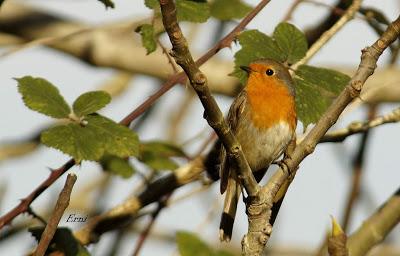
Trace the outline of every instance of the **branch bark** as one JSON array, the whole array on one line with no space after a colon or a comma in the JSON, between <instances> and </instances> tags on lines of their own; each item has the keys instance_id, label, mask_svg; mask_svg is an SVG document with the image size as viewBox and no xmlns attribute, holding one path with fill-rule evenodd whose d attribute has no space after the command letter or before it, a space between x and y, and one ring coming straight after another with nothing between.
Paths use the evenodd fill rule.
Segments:
<instances>
[{"instance_id":1,"label":"branch bark","mask_svg":"<svg viewBox=\"0 0 400 256\"><path fill-rule=\"evenodd\" d=\"M27 210L29 205L44 191L55 181L75 164L74 160L71 159L61 167L52 172L50 176L41 184L18 205L5 215L0 218L0 229L13 220L17 216ZM184 83L186 79L184 72L179 73L171 76L169 78L156 93L152 95L134 110L125 117L120 123L127 126L135 119L145 112L150 107L163 95L177 83ZM259 5L249 12L245 18L229 33L211 48L201 57L196 61L196 65L200 66L203 64L222 49L229 46L236 37L237 34L244 29L247 24L256 16L263 6ZM137 60L135 57L129 60L131 63L133 59ZM55 17L48 17L51 21Z\"/></svg>"},{"instance_id":2,"label":"branch bark","mask_svg":"<svg viewBox=\"0 0 400 256\"><path fill-rule=\"evenodd\" d=\"M68 207L72 190L77 178L75 174L68 174L64 187L61 192L58 198L57 202L49 220L42 234L41 238L37 247L33 255L36 256L43 256L45 253L57 229L58 224L61 219L66 208Z\"/></svg>"},{"instance_id":3,"label":"branch bark","mask_svg":"<svg viewBox=\"0 0 400 256\"><path fill-rule=\"evenodd\" d=\"M382 241L387 235L400 221L400 188L367 220L363 222L362 226L351 235L348 239L347 245L351 256L359 256L364 255L374 246Z\"/></svg>"},{"instance_id":4,"label":"branch bark","mask_svg":"<svg viewBox=\"0 0 400 256\"><path fill-rule=\"evenodd\" d=\"M365 48L362 52L360 65L349 83L320 119L314 127L301 143L296 148L292 154L290 159L287 159L284 169L288 168L292 172L285 171L280 168L272 177L262 191L268 192L276 186L280 187L285 181L289 177L289 173L295 176L296 170L303 159L313 152L318 142L332 125L336 122L340 115L346 107L354 98L358 97L365 82L369 76L371 76L376 68L377 61L385 49L399 36L400 30L400 17L398 17L387 29L379 39L371 46ZM244 245L252 255L259 255L266 243L262 240L253 239L254 243L247 243L246 236L244 240ZM252 223L249 215L249 232L258 227L256 226ZM263 233L261 229L270 229L271 225L267 222L266 226L259 227L258 226L259 233ZM267 216L269 220L270 213L266 212L261 217ZM277 192L273 191L275 196Z\"/></svg>"},{"instance_id":5,"label":"branch bark","mask_svg":"<svg viewBox=\"0 0 400 256\"><path fill-rule=\"evenodd\" d=\"M319 143L334 142L342 142L348 137L355 134L362 133L366 132L371 129L384 124L391 123L400 122L400 108L397 108L390 113L383 116L378 117L368 121L360 122L355 122L351 123L348 127L327 133L320 141Z\"/></svg>"}]
</instances>

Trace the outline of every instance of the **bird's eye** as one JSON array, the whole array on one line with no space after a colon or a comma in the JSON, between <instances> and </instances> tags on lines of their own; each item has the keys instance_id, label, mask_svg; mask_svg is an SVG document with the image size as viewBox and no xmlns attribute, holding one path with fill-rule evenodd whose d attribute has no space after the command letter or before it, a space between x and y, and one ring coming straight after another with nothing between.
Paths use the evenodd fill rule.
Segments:
<instances>
[{"instance_id":1,"label":"bird's eye","mask_svg":"<svg viewBox=\"0 0 400 256\"><path fill-rule=\"evenodd\" d=\"M275 73L274 72L272 69L267 69L266 71L266 75L271 76Z\"/></svg>"}]
</instances>

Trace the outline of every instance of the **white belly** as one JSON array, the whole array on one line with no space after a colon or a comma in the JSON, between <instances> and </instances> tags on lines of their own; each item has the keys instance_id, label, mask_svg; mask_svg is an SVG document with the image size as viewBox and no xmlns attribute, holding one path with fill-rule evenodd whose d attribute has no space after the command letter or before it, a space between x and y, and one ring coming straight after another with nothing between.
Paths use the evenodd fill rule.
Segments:
<instances>
[{"instance_id":1,"label":"white belly","mask_svg":"<svg viewBox=\"0 0 400 256\"><path fill-rule=\"evenodd\" d=\"M261 132L259 128L255 127L252 123L247 122L245 123L240 122L237 131L241 131L236 134L248 162L253 171L257 171L268 166L282 154L291 140L293 135L288 124L284 122L281 122L271 127L267 130Z\"/></svg>"}]
</instances>

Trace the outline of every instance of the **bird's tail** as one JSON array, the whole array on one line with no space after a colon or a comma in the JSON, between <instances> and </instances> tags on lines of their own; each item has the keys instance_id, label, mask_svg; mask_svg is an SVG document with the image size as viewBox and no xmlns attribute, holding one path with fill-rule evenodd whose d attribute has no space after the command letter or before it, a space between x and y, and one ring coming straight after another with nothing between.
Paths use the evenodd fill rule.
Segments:
<instances>
[{"instance_id":1,"label":"bird's tail","mask_svg":"<svg viewBox=\"0 0 400 256\"><path fill-rule=\"evenodd\" d=\"M228 182L224 204L223 212L221 218L219 234L219 237L221 241L229 242L231 239L233 227L234 222L236 213L237 205L241 193L241 189L240 185L235 178L230 175Z\"/></svg>"}]
</instances>

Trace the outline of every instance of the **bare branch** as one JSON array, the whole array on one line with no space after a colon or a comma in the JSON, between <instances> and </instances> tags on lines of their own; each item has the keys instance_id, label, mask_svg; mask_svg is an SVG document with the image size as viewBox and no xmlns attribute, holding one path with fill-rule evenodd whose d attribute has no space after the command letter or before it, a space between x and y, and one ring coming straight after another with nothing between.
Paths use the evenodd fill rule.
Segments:
<instances>
[{"instance_id":1,"label":"bare branch","mask_svg":"<svg viewBox=\"0 0 400 256\"><path fill-rule=\"evenodd\" d=\"M364 221L360 228L354 232L351 236L349 236L347 245L349 250L350 255L355 256L359 256L364 255L374 246L382 241L387 235L400 221L400 188L393 194L371 217Z\"/></svg>"},{"instance_id":2,"label":"bare branch","mask_svg":"<svg viewBox=\"0 0 400 256\"><path fill-rule=\"evenodd\" d=\"M355 122L351 123L348 127L327 133L318 143L335 142L342 142L348 137L352 135L365 132L371 129L381 125L391 123L400 122L400 108L397 108L390 113L383 116L378 117L368 121L362 122Z\"/></svg>"},{"instance_id":3,"label":"bare branch","mask_svg":"<svg viewBox=\"0 0 400 256\"><path fill-rule=\"evenodd\" d=\"M58 224L61 219L66 208L68 207L72 190L77 178L75 174L68 174L64 187L61 192L58 198L57 202L49 220L43 232L40 240L36 250L33 255L36 256L43 256L45 253L56 231Z\"/></svg>"}]
</instances>

